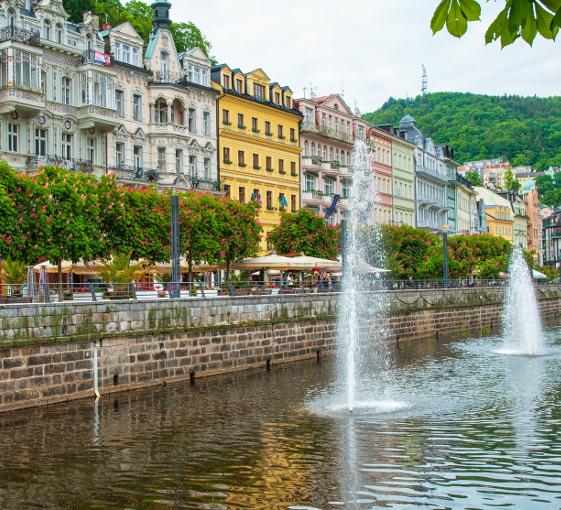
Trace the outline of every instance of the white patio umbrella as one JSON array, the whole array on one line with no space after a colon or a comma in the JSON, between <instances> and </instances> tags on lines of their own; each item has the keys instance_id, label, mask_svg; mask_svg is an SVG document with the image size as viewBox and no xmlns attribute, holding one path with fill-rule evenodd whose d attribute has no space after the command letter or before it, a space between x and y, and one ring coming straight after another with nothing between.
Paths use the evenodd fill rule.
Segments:
<instances>
[{"instance_id":1,"label":"white patio umbrella","mask_svg":"<svg viewBox=\"0 0 561 510\"><path fill-rule=\"evenodd\" d=\"M544 274L540 272L533 269L532 272L532 278L535 279L541 279L539 280L547 279L547 276Z\"/></svg>"},{"instance_id":2,"label":"white patio umbrella","mask_svg":"<svg viewBox=\"0 0 561 510\"><path fill-rule=\"evenodd\" d=\"M302 255L297 257L292 257L290 263L293 270L310 271L317 268L325 271L327 270L336 271L340 270L342 266L341 262L322 258Z\"/></svg>"},{"instance_id":3,"label":"white patio umbrella","mask_svg":"<svg viewBox=\"0 0 561 510\"><path fill-rule=\"evenodd\" d=\"M269 255L257 257L247 258L240 262L232 265L232 269L251 271L266 269L274 269L284 271L291 269L291 263L293 259L289 257L280 256L273 253Z\"/></svg>"}]
</instances>

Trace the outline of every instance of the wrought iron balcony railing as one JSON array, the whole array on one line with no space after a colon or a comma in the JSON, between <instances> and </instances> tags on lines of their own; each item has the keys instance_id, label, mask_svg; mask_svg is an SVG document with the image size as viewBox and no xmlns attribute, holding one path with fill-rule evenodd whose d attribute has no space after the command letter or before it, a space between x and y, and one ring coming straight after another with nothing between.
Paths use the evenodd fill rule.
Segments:
<instances>
[{"instance_id":1,"label":"wrought iron balcony railing","mask_svg":"<svg viewBox=\"0 0 561 510\"><path fill-rule=\"evenodd\" d=\"M11 41L20 42L31 46L38 47L40 46L40 35L36 32L24 29L14 26L8 26L0 29L0 42Z\"/></svg>"}]
</instances>

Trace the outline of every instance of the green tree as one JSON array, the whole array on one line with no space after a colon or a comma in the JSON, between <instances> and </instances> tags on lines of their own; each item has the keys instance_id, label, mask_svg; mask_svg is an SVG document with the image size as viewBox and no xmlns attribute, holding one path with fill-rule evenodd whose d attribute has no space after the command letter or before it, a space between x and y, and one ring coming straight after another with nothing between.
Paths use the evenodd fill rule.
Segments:
<instances>
[{"instance_id":1,"label":"green tree","mask_svg":"<svg viewBox=\"0 0 561 510\"><path fill-rule=\"evenodd\" d=\"M479 173L475 170L470 170L465 174L465 178L474 186L480 186L482 185L482 181Z\"/></svg>"},{"instance_id":2,"label":"green tree","mask_svg":"<svg viewBox=\"0 0 561 510\"><path fill-rule=\"evenodd\" d=\"M199 28L193 22L184 22L182 23L172 23L170 29L178 52L181 53L193 47L199 47L205 54L205 55L213 60L211 56L211 51L212 45L208 39L204 36Z\"/></svg>"},{"instance_id":3,"label":"green tree","mask_svg":"<svg viewBox=\"0 0 561 510\"><path fill-rule=\"evenodd\" d=\"M282 213L279 225L269 233L269 239L278 254L291 256L306 255L334 260L338 256L340 245L340 229L326 223L324 219L306 209L302 209L296 213Z\"/></svg>"},{"instance_id":4,"label":"green tree","mask_svg":"<svg viewBox=\"0 0 561 510\"><path fill-rule=\"evenodd\" d=\"M520 192L521 184L516 178L512 169L513 168L509 168L504 175L504 185L506 190L516 193Z\"/></svg>"},{"instance_id":5,"label":"green tree","mask_svg":"<svg viewBox=\"0 0 561 510\"><path fill-rule=\"evenodd\" d=\"M505 6L489 26L485 35L486 44L499 40L503 48L521 38L531 46L537 34L546 39L555 39L561 25L561 0L500 0ZM473 0L441 0L434 13L430 24L434 35L445 27L449 33L455 37L462 37L467 31L468 23L481 20L481 6L479 1Z\"/></svg>"},{"instance_id":6,"label":"green tree","mask_svg":"<svg viewBox=\"0 0 561 510\"><path fill-rule=\"evenodd\" d=\"M49 197L48 206L41 211L45 218L47 239L41 249L42 254L52 262L58 265L59 294L62 300L62 281L61 262L66 259L76 263L81 260L88 262L104 256L107 247L104 241L102 226L102 212L97 191L98 183L96 177L55 167L45 167L32 179L38 184L44 187Z\"/></svg>"},{"instance_id":7,"label":"green tree","mask_svg":"<svg viewBox=\"0 0 561 510\"><path fill-rule=\"evenodd\" d=\"M180 225L181 247L188 264L188 278L190 285L193 280L193 264L203 262L210 264L221 262L221 252L223 248L221 241L224 228L223 221L228 221L224 212L224 205L216 196L193 192L188 192L180 196Z\"/></svg>"},{"instance_id":8,"label":"green tree","mask_svg":"<svg viewBox=\"0 0 561 510\"><path fill-rule=\"evenodd\" d=\"M89 11L94 11L95 4L95 0L64 0L63 3L65 9L70 16L70 20L74 23L81 23L83 20L83 13Z\"/></svg>"},{"instance_id":9,"label":"green tree","mask_svg":"<svg viewBox=\"0 0 561 510\"><path fill-rule=\"evenodd\" d=\"M502 157L509 161L520 160L520 155L525 156L524 162L539 170L544 170L552 166L558 166L561 161L561 97L548 97L490 96L467 93L442 92L423 95L412 99L389 99L377 112L364 114L364 119L373 124L397 124L406 113L414 117L420 130L440 143L445 143L454 148L456 159L460 162Z\"/></svg>"},{"instance_id":10,"label":"green tree","mask_svg":"<svg viewBox=\"0 0 561 510\"><path fill-rule=\"evenodd\" d=\"M229 282L231 264L253 256L258 252L262 228L258 220L258 210L256 202L251 202L245 205L236 200L223 199L222 202L224 217L220 222L222 229L220 243L221 243L220 258L226 262L226 282Z\"/></svg>"}]
</instances>

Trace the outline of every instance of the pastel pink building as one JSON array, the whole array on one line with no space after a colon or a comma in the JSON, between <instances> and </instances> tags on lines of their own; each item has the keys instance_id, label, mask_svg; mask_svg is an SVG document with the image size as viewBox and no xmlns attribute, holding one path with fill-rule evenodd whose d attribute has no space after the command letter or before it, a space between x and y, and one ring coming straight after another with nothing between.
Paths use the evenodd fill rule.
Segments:
<instances>
[{"instance_id":1,"label":"pastel pink building","mask_svg":"<svg viewBox=\"0 0 561 510\"><path fill-rule=\"evenodd\" d=\"M388 134L381 130L371 127L368 131L368 139L370 143L372 154L372 165L375 193L375 197L373 209L374 221L380 224L389 224L393 223L392 211L393 209L392 168L392 139Z\"/></svg>"}]
</instances>

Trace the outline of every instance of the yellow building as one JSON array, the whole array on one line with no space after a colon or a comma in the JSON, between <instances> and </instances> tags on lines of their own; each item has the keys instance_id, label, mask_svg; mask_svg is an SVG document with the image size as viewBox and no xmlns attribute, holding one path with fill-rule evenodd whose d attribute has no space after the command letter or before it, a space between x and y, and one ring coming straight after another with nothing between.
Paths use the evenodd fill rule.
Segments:
<instances>
[{"instance_id":1,"label":"yellow building","mask_svg":"<svg viewBox=\"0 0 561 510\"><path fill-rule=\"evenodd\" d=\"M483 199L485 206L485 215L489 233L498 236L502 237L512 243L514 242L514 214L510 202L491 190L483 187L474 187L478 199Z\"/></svg>"},{"instance_id":2,"label":"yellow building","mask_svg":"<svg viewBox=\"0 0 561 510\"><path fill-rule=\"evenodd\" d=\"M277 83L272 83L263 70L259 69L246 73L223 64L212 69L212 85L220 92L218 103L218 129L220 181L227 195L244 203L253 199L261 204L260 220L263 225L264 235L261 247L262 251L268 250L267 235L279 224L282 211L297 212L300 207L300 157L299 130L302 114L293 107L292 92L289 87L282 87Z\"/></svg>"}]
</instances>

